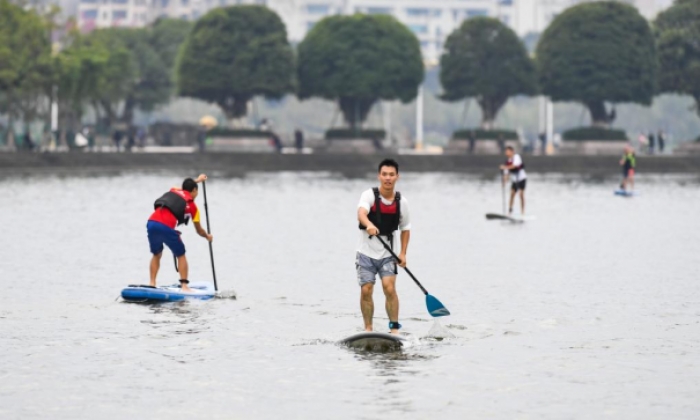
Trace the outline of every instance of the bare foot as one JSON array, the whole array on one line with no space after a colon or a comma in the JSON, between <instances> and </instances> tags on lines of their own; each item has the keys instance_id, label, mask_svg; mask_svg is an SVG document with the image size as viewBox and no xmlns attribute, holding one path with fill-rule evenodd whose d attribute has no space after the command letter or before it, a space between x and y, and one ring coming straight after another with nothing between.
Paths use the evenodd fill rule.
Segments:
<instances>
[{"instance_id":1,"label":"bare foot","mask_svg":"<svg viewBox=\"0 0 700 420\"><path fill-rule=\"evenodd\" d=\"M365 332L373 332L373 331L372 327L365 327Z\"/></svg>"},{"instance_id":2,"label":"bare foot","mask_svg":"<svg viewBox=\"0 0 700 420\"><path fill-rule=\"evenodd\" d=\"M390 332L390 334L399 335L399 330L397 329L391 329Z\"/></svg>"}]
</instances>

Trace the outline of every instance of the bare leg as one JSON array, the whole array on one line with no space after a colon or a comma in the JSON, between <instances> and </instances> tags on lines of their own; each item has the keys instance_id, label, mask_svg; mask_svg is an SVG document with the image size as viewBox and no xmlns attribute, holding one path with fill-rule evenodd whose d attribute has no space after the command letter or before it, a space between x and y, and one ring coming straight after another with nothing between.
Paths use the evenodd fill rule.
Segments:
<instances>
[{"instance_id":1,"label":"bare leg","mask_svg":"<svg viewBox=\"0 0 700 420\"><path fill-rule=\"evenodd\" d=\"M516 191L512 189L511 188L511 192L509 204L509 209L508 214L511 215L512 215L514 200L516 193Z\"/></svg>"},{"instance_id":2,"label":"bare leg","mask_svg":"<svg viewBox=\"0 0 700 420\"><path fill-rule=\"evenodd\" d=\"M525 215L525 199L524 195L525 191L524 190L520 190L521 208L521 214Z\"/></svg>"},{"instance_id":3,"label":"bare leg","mask_svg":"<svg viewBox=\"0 0 700 420\"><path fill-rule=\"evenodd\" d=\"M185 255L183 255L177 258L178 262L179 271L180 275L180 279L188 279L188 263ZM182 284L181 285L181 290L184 291L191 291L191 290L186 283Z\"/></svg>"},{"instance_id":4,"label":"bare leg","mask_svg":"<svg viewBox=\"0 0 700 420\"><path fill-rule=\"evenodd\" d=\"M156 277L160 267L160 262L162 255L162 251L161 253L153 255L150 264L150 286L156 286Z\"/></svg>"},{"instance_id":5,"label":"bare leg","mask_svg":"<svg viewBox=\"0 0 700 420\"><path fill-rule=\"evenodd\" d=\"M374 285L371 283L365 283L361 288L361 298L360 302L361 310L364 322L365 331L373 331L373 314L374 310L373 295L373 291Z\"/></svg>"},{"instance_id":6,"label":"bare leg","mask_svg":"<svg viewBox=\"0 0 700 420\"><path fill-rule=\"evenodd\" d=\"M399 318L399 301L395 286L396 276L383 277L382 280L383 289L386 299L386 309L388 317L390 322L398 322ZM398 334L398 329L391 329L391 334Z\"/></svg>"},{"instance_id":7,"label":"bare leg","mask_svg":"<svg viewBox=\"0 0 700 420\"><path fill-rule=\"evenodd\" d=\"M633 190L634 188L634 175L632 175L628 178L628 182L630 186L630 190Z\"/></svg>"}]
</instances>

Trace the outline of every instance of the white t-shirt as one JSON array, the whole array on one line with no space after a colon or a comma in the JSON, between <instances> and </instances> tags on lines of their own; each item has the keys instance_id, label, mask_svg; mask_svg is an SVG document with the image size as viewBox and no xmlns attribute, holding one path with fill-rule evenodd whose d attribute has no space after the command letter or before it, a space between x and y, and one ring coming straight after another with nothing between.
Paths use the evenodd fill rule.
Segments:
<instances>
[{"instance_id":1,"label":"white t-shirt","mask_svg":"<svg viewBox=\"0 0 700 420\"><path fill-rule=\"evenodd\" d=\"M369 238L367 231L358 229L360 233L359 242L357 251L373 259L379 259L391 257L391 255L383 246L377 238ZM410 230L410 226L409 205L402 193L400 201L400 208L399 231L405 231ZM357 209L363 208L370 212L371 208L374 204L375 198L373 190L370 188L362 193ZM394 252L398 255L400 251L400 235L394 234ZM386 199L380 195L380 198L385 205L390 205L394 202ZM389 244L388 239L382 235L382 239Z\"/></svg>"},{"instance_id":2,"label":"white t-shirt","mask_svg":"<svg viewBox=\"0 0 700 420\"><path fill-rule=\"evenodd\" d=\"M526 179L527 177L526 173L524 169L521 169L515 173L511 172L510 175L511 182L519 182ZM515 154L512 159L510 163L511 165L518 166L522 165L523 162L521 157L519 154Z\"/></svg>"}]
</instances>

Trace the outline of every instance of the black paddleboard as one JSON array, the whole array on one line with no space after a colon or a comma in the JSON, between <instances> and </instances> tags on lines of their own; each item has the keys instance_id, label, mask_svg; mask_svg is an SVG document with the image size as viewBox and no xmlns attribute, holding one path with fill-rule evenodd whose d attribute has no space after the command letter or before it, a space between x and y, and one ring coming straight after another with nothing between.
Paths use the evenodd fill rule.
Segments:
<instances>
[{"instance_id":1,"label":"black paddleboard","mask_svg":"<svg viewBox=\"0 0 700 420\"><path fill-rule=\"evenodd\" d=\"M362 332L346 338L338 342L338 344L344 346L359 350L378 352L387 352L400 350L403 346L405 339L397 335L379 332Z\"/></svg>"},{"instance_id":2,"label":"black paddleboard","mask_svg":"<svg viewBox=\"0 0 700 420\"><path fill-rule=\"evenodd\" d=\"M525 219L499 214L491 213L487 213L486 216L487 220L504 220L509 221L513 223L522 223L526 220Z\"/></svg>"}]
</instances>

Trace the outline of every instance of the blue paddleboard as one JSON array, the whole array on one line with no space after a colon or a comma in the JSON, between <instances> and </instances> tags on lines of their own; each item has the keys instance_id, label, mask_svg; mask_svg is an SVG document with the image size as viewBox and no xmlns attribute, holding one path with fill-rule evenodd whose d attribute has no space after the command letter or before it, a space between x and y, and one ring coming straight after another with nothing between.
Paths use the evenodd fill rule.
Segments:
<instances>
[{"instance_id":1,"label":"blue paddleboard","mask_svg":"<svg viewBox=\"0 0 700 420\"><path fill-rule=\"evenodd\" d=\"M188 299L209 300L215 297L215 292L213 284L202 282L193 282L188 285L193 290L190 292L183 292L178 285L154 287L142 285L130 285L121 291L121 295L124 300L130 302L171 302L180 301Z\"/></svg>"},{"instance_id":2,"label":"blue paddleboard","mask_svg":"<svg viewBox=\"0 0 700 420\"><path fill-rule=\"evenodd\" d=\"M620 196L631 197L636 195L637 194L633 191L629 191L621 189L618 189L614 191L614 193L615 195Z\"/></svg>"}]
</instances>

